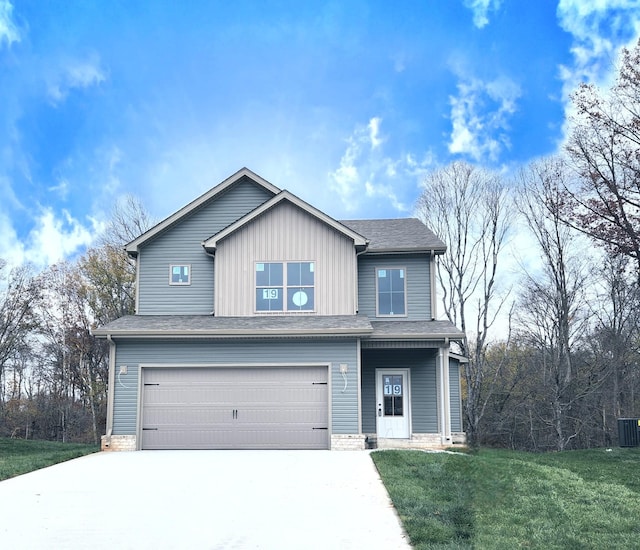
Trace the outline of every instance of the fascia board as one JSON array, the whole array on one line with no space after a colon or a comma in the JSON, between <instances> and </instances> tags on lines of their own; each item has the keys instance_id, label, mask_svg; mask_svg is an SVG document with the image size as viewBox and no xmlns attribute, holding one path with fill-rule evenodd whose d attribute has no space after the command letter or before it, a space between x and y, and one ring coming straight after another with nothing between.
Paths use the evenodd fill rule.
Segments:
<instances>
[{"instance_id":1,"label":"fascia board","mask_svg":"<svg viewBox=\"0 0 640 550\"><path fill-rule=\"evenodd\" d=\"M263 330L259 331L243 329L235 330L208 331L186 330L181 331L163 330L139 330L135 331L122 330L104 331L96 330L91 333L98 338L116 338L171 338L175 337L184 338L278 338L305 337L365 337L370 335L373 330L365 329L314 329L286 331Z\"/></svg>"},{"instance_id":2,"label":"fascia board","mask_svg":"<svg viewBox=\"0 0 640 550\"><path fill-rule=\"evenodd\" d=\"M280 189L275 186L245 167L223 181L173 214L163 220L137 238L125 245L125 251L132 256L137 256L139 246L159 233L206 202L227 189L243 177L246 176L270 192L276 194L280 193Z\"/></svg>"},{"instance_id":3,"label":"fascia board","mask_svg":"<svg viewBox=\"0 0 640 550\"><path fill-rule=\"evenodd\" d=\"M369 243L366 238L322 212L288 191L283 190L271 199L249 213L215 235L201 243L206 250L211 251L215 249L218 242L225 238L283 201L286 200L350 238L353 239L355 246L365 246Z\"/></svg>"},{"instance_id":4,"label":"fascia board","mask_svg":"<svg viewBox=\"0 0 640 550\"><path fill-rule=\"evenodd\" d=\"M462 340L465 338L464 334L458 333L444 333L430 334L400 333L396 334L384 333L386 334L372 335L370 336L370 340L442 340L453 340L457 341Z\"/></svg>"},{"instance_id":5,"label":"fascia board","mask_svg":"<svg viewBox=\"0 0 640 550\"><path fill-rule=\"evenodd\" d=\"M363 254L367 256L380 255L407 254L411 253L418 254L428 254L441 255L446 252L446 248L439 248L422 247L418 248L390 248L386 249L382 248L369 249Z\"/></svg>"}]
</instances>

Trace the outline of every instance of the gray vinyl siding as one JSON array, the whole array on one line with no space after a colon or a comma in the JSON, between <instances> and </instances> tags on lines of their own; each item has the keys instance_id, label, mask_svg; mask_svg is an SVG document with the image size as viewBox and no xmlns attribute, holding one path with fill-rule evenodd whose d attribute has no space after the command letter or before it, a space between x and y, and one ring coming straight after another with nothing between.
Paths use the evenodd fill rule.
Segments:
<instances>
[{"instance_id":1,"label":"gray vinyl siding","mask_svg":"<svg viewBox=\"0 0 640 550\"><path fill-rule=\"evenodd\" d=\"M141 247L139 254L138 309L138 314L210 314L214 308L214 261L203 249L202 242L269 199L272 195L246 178L229 189L175 224ZM183 286L169 286L169 268L170 264L187 264L191 266L191 284Z\"/></svg>"},{"instance_id":2,"label":"gray vinyl siding","mask_svg":"<svg viewBox=\"0 0 640 550\"><path fill-rule=\"evenodd\" d=\"M249 316L255 314L255 262L270 262L305 261L314 262L314 313L321 315L354 315L356 306L355 286L356 268L354 241L291 203L283 202L249 223L220 242L216 254L217 269L215 274L217 291L216 300L216 316Z\"/></svg>"},{"instance_id":3,"label":"gray vinyl siding","mask_svg":"<svg viewBox=\"0 0 640 550\"><path fill-rule=\"evenodd\" d=\"M431 304L430 259L428 254L408 254L406 255L363 255L358 258L358 313L366 315L373 319L377 316L376 303L376 268L406 268L406 316L396 316L400 320L431 320ZM390 320L395 317L384 316L380 319Z\"/></svg>"},{"instance_id":4,"label":"gray vinyl siding","mask_svg":"<svg viewBox=\"0 0 640 550\"><path fill-rule=\"evenodd\" d=\"M295 340L274 342L265 340L259 341L181 340L118 340L116 355L116 380L114 396L114 417L113 434L118 435L136 435L139 364L206 365L227 365L240 364L244 365L313 364L331 364L331 433L336 434L349 434L358 433L357 345L354 339L323 341ZM348 367L346 390L343 377L339 371L339 363L346 363ZM117 376L121 365L127 365L127 375Z\"/></svg>"},{"instance_id":5,"label":"gray vinyl siding","mask_svg":"<svg viewBox=\"0 0 640 550\"><path fill-rule=\"evenodd\" d=\"M449 372L450 399L451 429L452 432L463 432L461 413L460 368L459 362L453 359L450 359Z\"/></svg>"},{"instance_id":6,"label":"gray vinyl siding","mask_svg":"<svg viewBox=\"0 0 640 550\"><path fill-rule=\"evenodd\" d=\"M415 350L362 350L362 433L376 433L376 411L375 368L410 368L412 433L438 433L437 414L436 369L436 350L419 349Z\"/></svg>"}]
</instances>

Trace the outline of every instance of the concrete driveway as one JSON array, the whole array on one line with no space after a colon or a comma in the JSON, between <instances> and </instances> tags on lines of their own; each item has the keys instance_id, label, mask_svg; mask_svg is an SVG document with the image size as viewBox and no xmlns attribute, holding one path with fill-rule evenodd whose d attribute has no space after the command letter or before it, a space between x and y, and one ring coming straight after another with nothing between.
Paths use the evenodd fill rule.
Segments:
<instances>
[{"instance_id":1,"label":"concrete driveway","mask_svg":"<svg viewBox=\"0 0 640 550\"><path fill-rule=\"evenodd\" d=\"M368 452L308 451L143 451L139 452L98 453L0 482L0 547L9 549L235 549L340 549L395 550L411 548Z\"/></svg>"}]
</instances>

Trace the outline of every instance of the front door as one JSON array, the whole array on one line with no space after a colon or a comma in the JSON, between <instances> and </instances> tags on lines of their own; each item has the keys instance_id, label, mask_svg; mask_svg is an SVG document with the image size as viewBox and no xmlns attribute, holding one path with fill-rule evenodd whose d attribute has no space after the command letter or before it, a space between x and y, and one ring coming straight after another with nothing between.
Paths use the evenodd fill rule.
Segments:
<instances>
[{"instance_id":1,"label":"front door","mask_svg":"<svg viewBox=\"0 0 640 550\"><path fill-rule=\"evenodd\" d=\"M410 426L409 413L410 409L409 390L409 371L405 369L377 369L376 373L377 401L377 437L382 438L410 438Z\"/></svg>"}]
</instances>

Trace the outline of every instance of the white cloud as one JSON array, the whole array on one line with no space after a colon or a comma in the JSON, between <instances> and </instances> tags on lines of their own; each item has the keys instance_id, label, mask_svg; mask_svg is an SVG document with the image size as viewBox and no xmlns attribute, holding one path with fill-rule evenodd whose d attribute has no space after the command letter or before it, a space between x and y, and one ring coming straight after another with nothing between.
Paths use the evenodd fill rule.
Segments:
<instances>
[{"instance_id":1,"label":"white cloud","mask_svg":"<svg viewBox=\"0 0 640 550\"><path fill-rule=\"evenodd\" d=\"M502 0L464 0L464 6L473 11L473 20L475 27L482 28L489 23L488 14L490 10L496 11L500 6Z\"/></svg>"},{"instance_id":2,"label":"white cloud","mask_svg":"<svg viewBox=\"0 0 640 550\"><path fill-rule=\"evenodd\" d=\"M368 125L369 133L369 137L371 144L371 148L376 148L380 146L383 140L379 136L379 131L381 120L379 117L375 117L370 120Z\"/></svg>"},{"instance_id":3,"label":"white cloud","mask_svg":"<svg viewBox=\"0 0 640 550\"><path fill-rule=\"evenodd\" d=\"M6 261L9 267L15 267L21 265L24 261L25 257L25 253L23 245L18 238L15 230L13 227L10 219L2 213L0 213L0 260Z\"/></svg>"},{"instance_id":4,"label":"white cloud","mask_svg":"<svg viewBox=\"0 0 640 550\"><path fill-rule=\"evenodd\" d=\"M67 211L63 211L61 217L57 217L53 210L49 208L44 208L36 220L36 226L30 233L27 239L27 246L24 251L24 258L37 266L48 266L74 255L93 242L96 234L101 228L96 220L90 220L91 227L86 227L79 221L71 216Z\"/></svg>"},{"instance_id":5,"label":"white cloud","mask_svg":"<svg viewBox=\"0 0 640 550\"><path fill-rule=\"evenodd\" d=\"M412 154L403 154L396 158L390 158L383 151L386 140L379 137L382 119L378 117L372 117L366 126L358 126L347 140L347 146L337 169L329 173L330 189L338 196L346 212L355 212L363 209L363 205L368 202L382 202L398 214L405 215L411 211L412 204L417 197L418 188L428 169L432 164L432 157L428 154L420 161ZM408 200L402 197L408 195Z\"/></svg>"},{"instance_id":6,"label":"white cloud","mask_svg":"<svg viewBox=\"0 0 640 550\"><path fill-rule=\"evenodd\" d=\"M448 147L451 154L467 154L476 161L488 160L493 161L497 160L501 151L510 145L507 134L509 118L516 110L516 102L521 94L520 87L508 77L500 77L492 81L484 82L475 78L464 78L458 85L458 96L450 97L452 130Z\"/></svg>"},{"instance_id":7,"label":"white cloud","mask_svg":"<svg viewBox=\"0 0 640 550\"><path fill-rule=\"evenodd\" d=\"M84 89L99 84L105 80L105 73L101 68L99 59L95 54L86 60L82 61L75 60L67 62L55 72L46 79L47 90L47 94L54 104L60 103L66 99L71 90L76 89Z\"/></svg>"},{"instance_id":8,"label":"white cloud","mask_svg":"<svg viewBox=\"0 0 640 550\"><path fill-rule=\"evenodd\" d=\"M609 84L609 80L614 73L614 67L621 46L633 46L640 35L640 3L636 0L560 0L557 9L557 16L561 27L573 36L571 51L574 59L572 66L565 65L560 68L562 78L565 82L565 100L580 82L589 82L604 85Z\"/></svg>"},{"instance_id":9,"label":"white cloud","mask_svg":"<svg viewBox=\"0 0 640 550\"><path fill-rule=\"evenodd\" d=\"M0 47L5 41L10 48L13 42L19 42L21 38L20 34L12 18L13 5L7 0L0 0Z\"/></svg>"}]
</instances>

